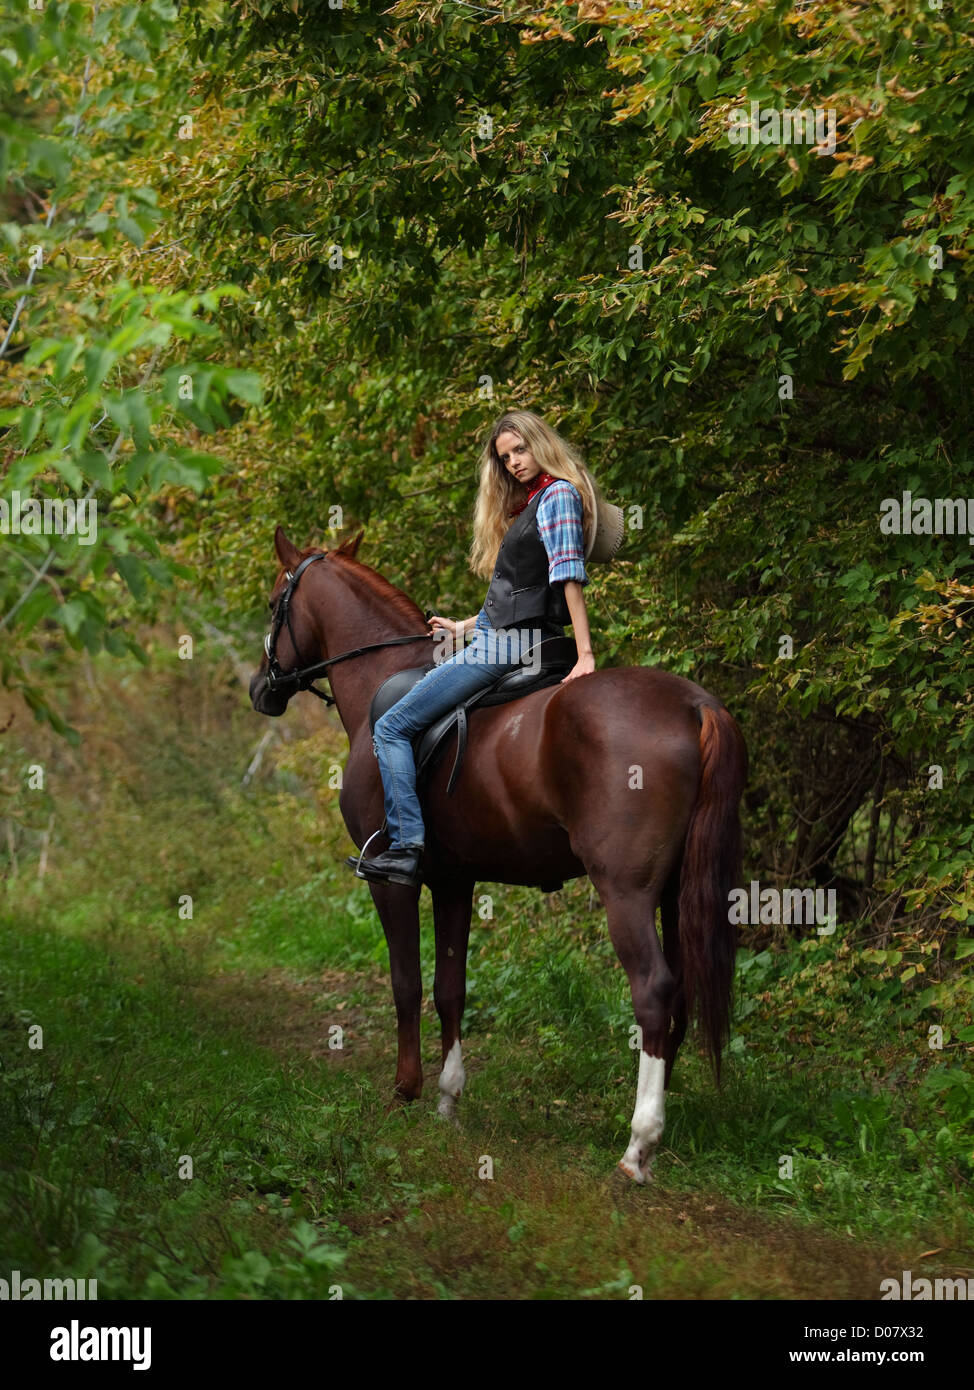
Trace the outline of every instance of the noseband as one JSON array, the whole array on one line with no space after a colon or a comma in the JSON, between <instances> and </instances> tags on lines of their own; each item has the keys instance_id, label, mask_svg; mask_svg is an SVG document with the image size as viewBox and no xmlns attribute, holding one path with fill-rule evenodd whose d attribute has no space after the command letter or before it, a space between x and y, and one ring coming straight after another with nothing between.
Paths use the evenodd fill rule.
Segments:
<instances>
[{"instance_id":1,"label":"noseband","mask_svg":"<svg viewBox=\"0 0 974 1390\"><path fill-rule=\"evenodd\" d=\"M379 648L422 640L433 640L431 633L389 639L360 647L307 667L300 667L300 655L290 617L290 603L302 575L314 562L326 558L326 552L319 552L306 557L293 573L285 571L288 583L276 607L271 630L265 638L264 647L268 665L266 677L268 691L278 691L294 687L296 691L307 690L330 705L336 704L332 696L314 686L314 682L334 664ZM284 672L277 659L276 646L281 630L286 626L300 668L291 672Z\"/></svg>"}]
</instances>

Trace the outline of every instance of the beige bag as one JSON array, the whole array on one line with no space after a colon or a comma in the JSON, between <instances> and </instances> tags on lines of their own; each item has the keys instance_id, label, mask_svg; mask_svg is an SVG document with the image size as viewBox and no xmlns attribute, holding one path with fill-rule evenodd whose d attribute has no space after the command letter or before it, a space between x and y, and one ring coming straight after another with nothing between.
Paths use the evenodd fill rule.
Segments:
<instances>
[{"instance_id":1,"label":"beige bag","mask_svg":"<svg viewBox=\"0 0 974 1390\"><path fill-rule=\"evenodd\" d=\"M596 524L586 550L585 561L591 564L606 564L610 562L621 545L624 535L624 513L622 507L606 502L596 487Z\"/></svg>"}]
</instances>

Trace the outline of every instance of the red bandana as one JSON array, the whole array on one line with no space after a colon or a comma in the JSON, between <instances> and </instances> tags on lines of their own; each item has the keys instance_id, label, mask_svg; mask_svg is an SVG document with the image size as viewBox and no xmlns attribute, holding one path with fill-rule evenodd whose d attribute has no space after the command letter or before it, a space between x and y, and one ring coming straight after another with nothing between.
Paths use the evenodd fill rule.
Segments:
<instances>
[{"instance_id":1,"label":"red bandana","mask_svg":"<svg viewBox=\"0 0 974 1390\"><path fill-rule=\"evenodd\" d=\"M542 489L558 479L543 471L529 484L526 499L507 515L512 517L518 515L530 502L535 495Z\"/></svg>"}]
</instances>

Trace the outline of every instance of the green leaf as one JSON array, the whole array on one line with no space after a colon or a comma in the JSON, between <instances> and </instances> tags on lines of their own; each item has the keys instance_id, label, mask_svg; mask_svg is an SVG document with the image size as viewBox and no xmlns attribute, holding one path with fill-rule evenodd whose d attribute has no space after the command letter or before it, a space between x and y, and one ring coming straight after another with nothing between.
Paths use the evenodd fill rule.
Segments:
<instances>
[{"instance_id":1,"label":"green leaf","mask_svg":"<svg viewBox=\"0 0 974 1390\"><path fill-rule=\"evenodd\" d=\"M115 483L115 477L104 454L97 451L87 451L79 456L78 463L85 476L99 484L99 486L109 491L114 491Z\"/></svg>"},{"instance_id":2,"label":"green leaf","mask_svg":"<svg viewBox=\"0 0 974 1390\"><path fill-rule=\"evenodd\" d=\"M134 555L117 553L115 557L115 564L135 598L140 600L145 597L147 591L144 576L144 568L140 559Z\"/></svg>"},{"instance_id":3,"label":"green leaf","mask_svg":"<svg viewBox=\"0 0 974 1390\"><path fill-rule=\"evenodd\" d=\"M152 416L144 393L137 390L128 393L127 403L129 420L134 442L138 450L146 450L151 447L152 439Z\"/></svg>"},{"instance_id":4,"label":"green leaf","mask_svg":"<svg viewBox=\"0 0 974 1390\"><path fill-rule=\"evenodd\" d=\"M124 476L127 487L131 490L136 489L156 456L153 452L139 451L126 458L124 466Z\"/></svg>"},{"instance_id":5,"label":"green leaf","mask_svg":"<svg viewBox=\"0 0 974 1390\"><path fill-rule=\"evenodd\" d=\"M137 247L142 248L145 239L143 231L137 222L126 215L118 215L116 219L116 224L121 232Z\"/></svg>"},{"instance_id":6,"label":"green leaf","mask_svg":"<svg viewBox=\"0 0 974 1390\"><path fill-rule=\"evenodd\" d=\"M263 390L260 377L254 373L236 370L232 370L224 374L224 382L227 390L241 399L251 404L258 405L263 401Z\"/></svg>"},{"instance_id":7,"label":"green leaf","mask_svg":"<svg viewBox=\"0 0 974 1390\"><path fill-rule=\"evenodd\" d=\"M210 477L222 471L225 466L222 461L190 451L185 451L176 456L165 454L156 455L149 476L149 485L154 492L165 485L186 486L199 493L204 490Z\"/></svg>"},{"instance_id":8,"label":"green leaf","mask_svg":"<svg viewBox=\"0 0 974 1390\"><path fill-rule=\"evenodd\" d=\"M36 438L43 416L43 410L39 407L26 406L21 410L18 422L22 447L27 450Z\"/></svg>"},{"instance_id":9,"label":"green leaf","mask_svg":"<svg viewBox=\"0 0 974 1390\"><path fill-rule=\"evenodd\" d=\"M61 383L66 379L83 349L83 341L79 339L59 347L56 354L53 378L54 382Z\"/></svg>"},{"instance_id":10,"label":"green leaf","mask_svg":"<svg viewBox=\"0 0 974 1390\"><path fill-rule=\"evenodd\" d=\"M126 430L130 427L129 404L128 395L112 395L104 398L103 404L106 412L120 430Z\"/></svg>"},{"instance_id":11,"label":"green leaf","mask_svg":"<svg viewBox=\"0 0 974 1390\"><path fill-rule=\"evenodd\" d=\"M54 611L53 616L65 629L72 636L76 635L87 616L87 611L84 603L79 600L73 600L59 606Z\"/></svg>"},{"instance_id":12,"label":"green leaf","mask_svg":"<svg viewBox=\"0 0 974 1390\"><path fill-rule=\"evenodd\" d=\"M85 351L85 371L89 390L94 390L101 386L105 378L117 359L116 353L108 346L94 346Z\"/></svg>"},{"instance_id":13,"label":"green leaf","mask_svg":"<svg viewBox=\"0 0 974 1390\"><path fill-rule=\"evenodd\" d=\"M73 491L80 492L84 490L84 480L81 472L74 460L66 451L60 455L53 461L53 465L56 470L65 480Z\"/></svg>"}]
</instances>

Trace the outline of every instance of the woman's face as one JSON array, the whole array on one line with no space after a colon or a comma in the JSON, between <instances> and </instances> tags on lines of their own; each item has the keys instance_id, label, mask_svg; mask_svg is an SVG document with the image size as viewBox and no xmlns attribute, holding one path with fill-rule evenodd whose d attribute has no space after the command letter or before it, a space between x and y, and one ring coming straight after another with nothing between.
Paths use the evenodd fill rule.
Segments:
<instances>
[{"instance_id":1,"label":"woman's face","mask_svg":"<svg viewBox=\"0 0 974 1390\"><path fill-rule=\"evenodd\" d=\"M502 466L522 483L530 483L542 471L522 437L513 430L504 430L495 440L495 449Z\"/></svg>"}]
</instances>

